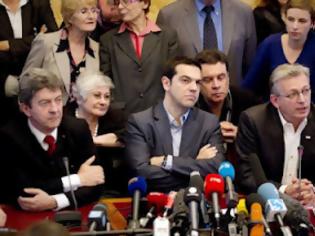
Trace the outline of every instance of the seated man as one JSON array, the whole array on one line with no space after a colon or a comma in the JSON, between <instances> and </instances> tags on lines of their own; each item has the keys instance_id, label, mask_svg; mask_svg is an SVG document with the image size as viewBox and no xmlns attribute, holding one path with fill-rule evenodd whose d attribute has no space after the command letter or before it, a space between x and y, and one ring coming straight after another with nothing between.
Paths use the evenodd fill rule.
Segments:
<instances>
[{"instance_id":1,"label":"seated man","mask_svg":"<svg viewBox=\"0 0 315 236\"><path fill-rule=\"evenodd\" d=\"M132 168L137 174L146 178L148 183L149 191L156 191L167 192L171 190L176 190L187 186L189 181L189 176L192 171L199 171L203 177L210 173L216 173L220 164L224 159L221 133L218 119L213 115L194 107L199 95L201 76L201 68L198 62L194 60L186 58L176 58L167 64L163 76L161 80L165 93L164 99L154 106L148 109L130 116L127 126L126 137L125 137L127 160Z\"/></svg>"},{"instance_id":2,"label":"seated man","mask_svg":"<svg viewBox=\"0 0 315 236\"><path fill-rule=\"evenodd\" d=\"M240 178L245 191L256 191L254 172L253 174L250 163L249 154L255 153L259 158L268 180L274 181L281 191L300 201L302 204L306 205L315 203L315 195L313 189L313 184L315 180L314 168L315 162L315 149L312 140L315 130L315 107L310 103L311 95L309 75L309 69L303 66L296 64L284 64L277 67L273 72L270 79L270 90L271 88L270 102L250 108L242 113L240 118L238 135L236 141L236 146L239 157L241 174ZM304 153L301 162L301 171L302 179L300 185L297 179L298 164L299 160L298 149L301 144L304 148Z\"/></svg>"},{"instance_id":3,"label":"seated man","mask_svg":"<svg viewBox=\"0 0 315 236\"><path fill-rule=\"evenodd\" d=\"M21 110L24 114L9 123L0 130L1 160L1 188L10 200L18 203L22 209L30 211L39 211L51 209L59 209L69 206L75 206L74 201L69 190L73 187L78 205L97 200L101 190L100 184L104 183L104 175L103 170L100 166L92 165L95 161L95 149L89 129L85 121L62 115L64 86L62 80L44 69L33 68L30 72L25 74L20 81L19 101ZM67 157L71 176L67 176L65 165L65 157Z\"/></svg>"},{"instance_id":4,"label":"seated man","mask_svg":"<svg viewBox=\"0 0 315 236\"><path fill-rule=\"evenodd\" d=\"M213 113L218 117L220 121L221 131L225 142L230 143L234 142L237 133L237 129L240 113L244 110L250 107L258 104L258 100L249 92L242 90L235 86L230 84L228 60L224 53L217 50L205 50L197 54L196 58L201 65L202 70L201 91L201 96L199 98L198 105L200 109Z\"/></svg>"}]
</instances>

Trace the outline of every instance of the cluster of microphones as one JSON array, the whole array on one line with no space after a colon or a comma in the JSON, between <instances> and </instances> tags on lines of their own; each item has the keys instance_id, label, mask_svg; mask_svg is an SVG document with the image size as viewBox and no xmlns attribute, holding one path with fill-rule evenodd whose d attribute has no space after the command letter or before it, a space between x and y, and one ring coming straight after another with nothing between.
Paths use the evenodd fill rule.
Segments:
<instances>
[{"instance_id":1,"label":"cluster of microphones","mask_svg":"<svg viewBox=\"0 0 315 236\"><path fill-rule=\"evenodd\" d=\"M260 173L254 173L261 178L257 193L253 193L243 198L238 199L238 194L235 192L233 183L235 176L235 170L231 163L226 161L221 164L219 168L218 174L208 174L204 180L197 171L191 173L190 177L189 186L176 192L171 192L167 194L159 192L153 192L147 193L147 187L146 180L142 177L135 177L129 181L128 190L132 197L132 215L129 220L128 227L125 231L110 230L106 217L106 207L98 205L90 212L89 217L90 231L103 230L103 233L97 235L122 234L127 234L164 236L173 235L177 236L186 235L196 236L199 235L224 235L239 236L282 235L286 236L293 235L308 235L314 229L308 218L308 213L299 202L284 194L279 193L274 184L266 181L262 169ZM140 203L146 200L146 212L140 213ZM259 162L258 158L254 156L254 162ZM259 167L260 163L253 163Z\"/></svg>"}]
</instances>

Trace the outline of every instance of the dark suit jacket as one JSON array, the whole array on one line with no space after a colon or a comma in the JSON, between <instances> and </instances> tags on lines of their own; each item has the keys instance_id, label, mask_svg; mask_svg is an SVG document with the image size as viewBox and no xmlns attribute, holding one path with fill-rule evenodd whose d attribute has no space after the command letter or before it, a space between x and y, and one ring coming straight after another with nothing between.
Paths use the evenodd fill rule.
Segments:
<instances>
[{"instance_id":1,"label":"dark suit jacket","mask_svg":"<svg viewBox=\"0 0 315 236\"><path fill-rule=\"evenodd\" d=\"M252 12L249 6L238 0L221 0L222 33L223 39L223 52L227 55L229 63L231 83L237 85L239 85L254 56L256 48L256 35L255 24ZM197 16L197 9L195 4L195 0L182 0L180 1L176 1L161 9L157 18L157 24L171 27L177 31L180 50L184 56L193 57L199 52L203 50L203 45L200 38Z\"/></svg>"},{"instance_id":2,"label":"dark suit jacket","mask_svg":"<svg viewBox=\"0 0 315 236\"><path fill-rule=\"evenodd\" d=\"M189 176L192 171L199 171L203 177L210 173L216 173L220 163L224 160L222 140L218 119L213 115L205 112L197 108L192 108L188 117L183 127L180 147L179 156L173 157L173 165L171 171L167 171L159 167L149 165L150 157L165 155L173 155L172 140L169 121L166 111L164 110L163 103L159 102L158 104L144 111L131 115L127 124L125 141L126 145L126 158L132 169L138 175L145 177L148 183L149 191L158 191L167 192L171 190L177 190L188 185ZM200 148L209 143L218 149L218 153L214 158L206 160L196 160Z\"/></svg>"},{"instance_id":3,"label":"dark suit jacket","mask_svg":"<svg viewBox=\"0 0 315 236\"><path fill-rule=\"evenodd\" d=\"M240 117L238 134L236 142L237 151L239 156L239 164L241 184L245 192L249 192L256 191L256 186L254 177L255 173L252 173L248 158L249 153L257 153L268 180L274 181L279 186L283 175L284 155L284 148L283 129L278 112L271 103L267 103L253 107L243 112ZM301 143L304 147L304 152L302 160L302 177L306 178L315 183L314 164L315 166L315 151L313 139L315 138L315 107L312 106L307 124L301 135Z\"/></svg>"},{"instance_id":4,"label":"dark suit jacket","mask_svg":"<svg viewBox=\"0 0 315 236\"><path fill-rule=\"evenodd\" d=\"M161 28L162 30L158 32L152 32L145 36L142 51L141 61L138 59L128 31L122 33L118 33L118 27L103 35L100 39L100 69L106 74L112 78L115 85L114 96L115 102L124 102L127 113L131 113L144 110L156 103L158 99L163 97L164 92L160 81L162 76L163 68L164 64L167 60L176 56L178 48L176 31L166 28Z\"/></svg>"},{"instance_id":5,"label":"dark suit jacket","mask_svg":"<svg viewBox=\"0 0 315 236\"><path fill-rule=\"evenodd\" d=\"M66 172L62 157L68 157L71 174L76 173L83 162L95 154L95 148L86 122L69 117L64 117L58 129L57 148L53 156L49 156L37 140L30 130L25 117L22 116L17 119L10 122L0 130L1 158L1 188L6 190L0 194L5 193L11 202L16 201L18 196L24 195L23 188L28 187L32 187L39 188L51 195L64 192L61 177L66 176ZM82 187L75 191L75 194L79 205L94 201L100 196L101 186L95 187ZM73 201L69 192L64 194L66 194L73 207Z\"/></svg>"}]
</instances>

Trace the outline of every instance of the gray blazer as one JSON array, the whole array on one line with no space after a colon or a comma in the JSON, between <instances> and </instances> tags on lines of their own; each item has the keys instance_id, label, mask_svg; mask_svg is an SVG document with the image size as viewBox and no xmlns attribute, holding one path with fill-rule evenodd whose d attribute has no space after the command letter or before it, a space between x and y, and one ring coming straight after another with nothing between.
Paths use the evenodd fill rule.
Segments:
<instances>
[{"instance_id":1,"label":"gray blazer","mask_svg":"<svg viewBox=\"0 0 315 236\"><path fill-rule=\"evenodd\" d=\"M51 33L43 34L39 34L34 40L32 44L31 50L28 56L22 72L22 75L27 72L30 68L37 67L46 69L54 73L63 80L68 95L70 91L70 85L71 81L70 76L70 63L69 58L66 51L61 52L57 52L57 50L60 40L61 31ZM99 48L98 43L93 40L89 38L90 47L94 52L95 58L86 53L86 69L93 70L99 70Z\"/></svg>"},{"instance_id":2,"label":"gray blazer","mask_svg":"<svg viewBox=\"0 0 315 236\"><path fill-rule=\"evenodd\" d=\"M103 72L112 78L115 85L114 94L115 101L124 103L127 113L132 113L144 110L155 104L164 94L161 82L164 64L167 60L176 56L178 52L177 36L175 30L164 27L158 32L151 32L145 36L142 51L141 60L138 59L128 31L122 33L118 33L118 28L112 30L104 34L100 39L100 67Z\"/></svg>"},{"instance_id":3,"label":"gray blazer","mask_svg":"<svg viewBox=\"0 0 315 236\"><path fill-rule=\"evenodd\" d=\"M222 20L223 45L224 53L228 56L230 76L232 84L239 85L249 66L254 56L256 48L256 34L254 18L250 7L238 0L221 0ZM157 25L166 25L177 30L181 52L188 57L194 57L199 52L203 50L202 41L201 43L197 17L197 9L195 4L195 0L183 0L179 1L176 1L165 7L159 12L157 20Z\"/></svg>"},{"instance_id":4,"label":"gray blazer","mask_svg":"<svg viewBox=\"0 0 315 236\"><path fill-rule=\"evenodd\" d=\"M189 181L189 176L192 171L199 171L204 178L208 173L216 173L220 164L224 159L221 133L218 119L212 114L203 111L197 108L192 109L183 127L180 148L178 156L173 157L173 165L171 171L167 171L160 167L150 165L150 158L154 156L169 155L173 155L172 140L169 121L167 114L161 101L156 105L144 111L131 115L127 124L125 140L126 146L126 158L132 170L137 174L146 178L150 191L158 191L167 192L171 190L176 190L187 186ZM196 160L200 148L209 143L218 149L218 153L214 158L205 160Z\"/></svg>"}]
</instances>

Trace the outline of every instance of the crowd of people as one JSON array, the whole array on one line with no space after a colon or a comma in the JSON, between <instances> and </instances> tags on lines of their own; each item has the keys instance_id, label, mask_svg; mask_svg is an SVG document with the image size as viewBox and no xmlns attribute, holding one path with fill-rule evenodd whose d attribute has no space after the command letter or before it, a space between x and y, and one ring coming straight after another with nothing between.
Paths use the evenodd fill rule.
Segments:
<instances>
[{"instance_id":1,"label":"crowd of people","mask_svg":"<svg viewBox=\"0 0 315 236\"><path fill-rule=\"evenodd\" d=\"M275 0L263 1L254 11L247 5L238 0L178 0L161 9L155 23L147 17L151 0L61 0L62 26L58 29L48 0L1 0L0 5L0 23L5 27L0 33L0 103L3 108L0 132L1 162L0 171L0 186L7 191L1 193L0 200L28 211L58 210L69 207L76 207L96 200L101 196L125 196L129 177L142 176L147 180L149 191L167 192L184 188L188 185L190 173L197 170L203 178L210 173L217 173L219 165L226 159L234 164L237 171L237 190L246 193L256 192L258 186L251 163L252 153L257 155L268 180L274 182L281 192L288 194L305 206L315 207L315 176L312 169L315 164L315 151L312 139L315 134L314 109L312 103L315 97L311 91L315 88L315 36L313 30L315 15L313 0ZM300 169L302 180L298 181L298 159L301 147L304 151ZM0 225L6 216L0 209ZM73 188L75 197L70 195Z\"/></svg>"}]
</instances>

